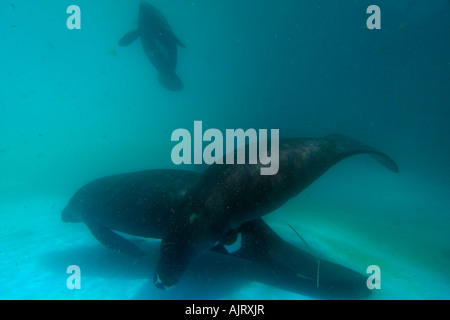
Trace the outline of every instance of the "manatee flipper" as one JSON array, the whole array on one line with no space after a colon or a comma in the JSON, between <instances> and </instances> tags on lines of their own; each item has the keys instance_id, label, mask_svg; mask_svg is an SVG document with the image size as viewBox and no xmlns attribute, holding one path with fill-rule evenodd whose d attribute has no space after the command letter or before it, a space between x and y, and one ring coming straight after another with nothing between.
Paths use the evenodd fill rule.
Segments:
<instances>
[{"instance_id":1,"label":"manatee flipper","mask_svg":"<svg viewBox=\"0 0 450 320\"><path fill-rule=\"evenodd\" d=\"M186 46L174 35L173 35L176 42L180 47L186 48Z\"/></svg>"},{"instance_id":2,"label":"manatee flipper","mask_svg":"<svg viewBox=\"0 0 450 320\"><path fill-rule=\"evenodd\" d=\"M140 33L138 29L134 29L136 30L133 30L124 35L119 41L119 45L123 47L126 46L130 45L133 42L140 36Z\"/></svg>"},{"instance_id":3,"label":"manatee flipper","mask_svg":"<svg viewBox=\"0 0 450 320\"><path fill-rule=\"evenodd\" d=\"M86 223L86 224L91 232L97 240L107 247L116 251L130 255L136 257L142 256L141 250L135 245L129 241L107 228L100 224L96 223Z\"/></svg>"},{"instance_id":4,"label":"manatee flipper","mask_svg":"<svg viewBox=\"0 0 450 320\"><path fill-rule=\"evenodd\" d=\"M341 159L354 155L364 153L368 153L376 160L388 169L394 172L398 173L399 171L398 165L396 164L394 160L384 153L376 149L356 140L346 136L338 134L332 134L334 135L327 136L326 139L333 143L329 144L335 148L336 155L340 155Z\"/></svg>"}]
</instances>

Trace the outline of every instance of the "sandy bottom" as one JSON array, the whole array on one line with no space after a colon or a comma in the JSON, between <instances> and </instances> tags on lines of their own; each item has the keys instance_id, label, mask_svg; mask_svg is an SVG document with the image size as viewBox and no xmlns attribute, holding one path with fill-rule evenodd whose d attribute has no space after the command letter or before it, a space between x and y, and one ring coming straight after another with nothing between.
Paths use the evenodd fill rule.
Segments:
<instances>
[{"instance_id":1,"label":"sandy bottom","mask_svg":"<svg viewBox=\"0 0 450 320\"><path fill-rule=\"evenodd\" d=\"M369 175L365 173L345 180L344 172L349 168L342 167L322 178L300 195L275 212L265 217L266 221L286 240L300 247L305 246L287 225L291 224L320 256L365 274L368 265L378 265L381 270L381 289L374 291L370 299L450 299L450 203L449 190L430 187L416 180L380 171ZM217 258L215 254L208 254L195 261L187 273L176 287L168 291L160 291L153 286L152 277L159 249L159 240L134 238L134 240L146 253L145 257L137 261L109 250L97 242L83 224L63 224L60 219L60 213L71 195L38 197L16 197L3 195L0 202L0 299L311 299L305 296L249 279L248 274L251 270L243 270L242 266L228 258ZM69 290L65 284L69 275L65 272L69 265L78 265L81 270L81 290Z\"/></svg>"}]
</instances>

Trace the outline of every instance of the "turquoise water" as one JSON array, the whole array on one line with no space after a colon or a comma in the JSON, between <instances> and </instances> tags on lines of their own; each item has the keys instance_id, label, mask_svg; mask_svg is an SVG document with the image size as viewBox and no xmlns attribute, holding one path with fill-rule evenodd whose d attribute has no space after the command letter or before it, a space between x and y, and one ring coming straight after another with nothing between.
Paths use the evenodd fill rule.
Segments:
<instances>
[{"instance_id":1,"label":"turquoise water","mask_svg":"<svg viewBox=\"0 0 450 320\"><path fill-rule=\"evenodd\" d=\"M444 0L420 1L325 1L155 0L151 2L164 13L176 35L187 46L178 50L178 73L185 86L180 92L167 91L158 83L156 71L145 55L139 41L127 47L119 47L118 40L137 25L138 1L43 1L9 0L0 5L0 299L177 299L182 298L251 299L306 299L310 297L252 280L231 264L221 268L207 256L199 259L174 289L164 292L155 288L151 280L158 251L159 241L135 239L149 253L139 263L110 251L96 241L83 224L62 224L60 217L61 211L75 191L88 182L105 175L159 168L175 168L171 160L171 133L180 127L193 131L193 121L202 120L204 128L277 128L281 137L323 136L334 133L344 134L365 142L389 154L400 166L400 174L390 173L366 156L351 157L333 168L301 194L264 219L286 240L300 246L301 242L286 224L294 226L314 249L328 259L364 273L368 265L379 265L382 273L381 288L370 297L376 299L450 299L450 214L449 153L450 43L448 39L449 2ZM68 290L66 267L73 264L81 265L82 290ZM81 8L81 30L68 30L66 8L74 3ZM366 8L375 3L381 8L381 30L368 30Z\"/></svg>"}]
</instances>

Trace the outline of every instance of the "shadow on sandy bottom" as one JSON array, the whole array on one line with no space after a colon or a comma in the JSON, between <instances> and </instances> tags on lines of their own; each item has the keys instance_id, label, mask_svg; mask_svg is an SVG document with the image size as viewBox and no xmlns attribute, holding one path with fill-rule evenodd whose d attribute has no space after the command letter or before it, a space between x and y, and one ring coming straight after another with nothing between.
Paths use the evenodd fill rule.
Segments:
<instances>
[{"instance_id":1,"label":"shadow on sandy bottom","mask_svg":"<svg viewBox=\"0 0 450 320\"><path fill-rule=\"evenodd\" d=\"M224 299L239 299L240 291L250 287L252 282L257 282L281 290L292 292L292 298L301 298L305 296L310 298L337 299L360 298L344 295L340 295L339 291L320 290L316 288L314 281L296 276L253 262L212 252L208 252L192 263L189 269L176 286L167 291L160 290L155 287L152 280L159 253L160 241L143 241L138 244L145 254L141 259L135 260L131 257L114 252L100 245L84 246L76 247L69 250L58 250L46 253L41 257L40 262L48 271L59 274L70 265L74 264L80 266L83 277L105 278L105 285L110 281L117 281L129 279L148 279L136 292L132 299L191 299L195 300ZM268 293L266 298L262 292L257 292L257 299L269 299L274 298L273 294ZM281 299L287 299L289 294L280 294ZM249 291L244 299L251 299Z\"/></svg>"}]
</instances>

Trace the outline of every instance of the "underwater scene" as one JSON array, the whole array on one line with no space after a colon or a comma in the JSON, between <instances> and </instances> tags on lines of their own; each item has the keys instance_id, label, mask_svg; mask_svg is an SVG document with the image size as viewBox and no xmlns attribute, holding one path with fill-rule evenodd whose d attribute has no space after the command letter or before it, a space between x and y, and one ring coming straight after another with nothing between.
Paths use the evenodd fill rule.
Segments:
<instances>
[{"instance_id":1,"label":"underwater scene","mask_svg":"<svg viewBox=\"0 0 450 320\"><path fill-rule=\"evenodd\" d=\"M0 299L171 299L264 300L359 299L381 300L450 298L450 47L449 34L450 2L446 0L342 0L278 0L132 0L128 1L84 0L2 0L0 10Z\"/></svg>"}]
</instances>

